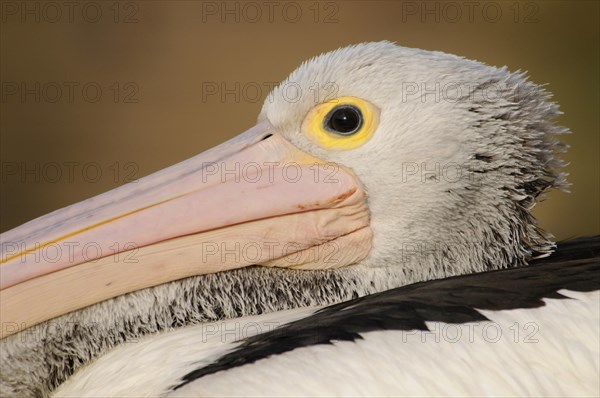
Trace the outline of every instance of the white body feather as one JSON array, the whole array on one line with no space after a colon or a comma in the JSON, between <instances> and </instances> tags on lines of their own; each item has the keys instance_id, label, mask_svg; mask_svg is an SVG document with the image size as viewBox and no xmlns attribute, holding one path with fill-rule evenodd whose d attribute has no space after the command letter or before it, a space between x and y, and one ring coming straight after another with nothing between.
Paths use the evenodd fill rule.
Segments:
<instances>
[{"instance_id":1,"label":"white body feather","mask_svg":"<svg viewBox=\"0 0 600 398\"><path fill-rule=\"evenodd\" d=\"M491 321L452 325L443 323L429 324L430 332L402 331L377 331L362 334L363 340L337 342L332 345L316 345L273 356L255 363L206 376L171 392L171 396L600 396L600 292L584 293L560 291L571 299L544 299L546 305L540 308L497 311L479 311ZM190 327L150 337L139 342L121 346L80 371L56 391L55 397L128 396L157 396L167 394L171 386L179 384L184 375L209 363L236 346L235 340L311 314L315 309L301 309Z\"/></svg>"}]
</instances>

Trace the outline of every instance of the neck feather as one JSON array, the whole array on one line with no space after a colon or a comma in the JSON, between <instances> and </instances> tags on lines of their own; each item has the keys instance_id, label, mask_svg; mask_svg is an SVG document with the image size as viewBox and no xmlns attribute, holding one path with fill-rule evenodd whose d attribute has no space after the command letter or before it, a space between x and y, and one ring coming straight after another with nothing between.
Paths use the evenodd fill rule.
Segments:
<instances>
[{"instance_id":1,"label":"neck feather","mask_svg":"<svg viewBox=\"0 0 600 398\"><path fill-rule=\"evenodd\" d=\"M0 378L0 391L2 396L47 396L79 368L122 343L134 343L144 336L161 331L166 331L192 324L307 306L325 305L343 301L417 281L415 274L405 272L399 267L369 267L357 265L335 270L311 271L298 271L275 268L254 267L184 279L135 292L109 300L34 326L1 341L0 358L3 368Z\"/></svg>"}]
</instances>

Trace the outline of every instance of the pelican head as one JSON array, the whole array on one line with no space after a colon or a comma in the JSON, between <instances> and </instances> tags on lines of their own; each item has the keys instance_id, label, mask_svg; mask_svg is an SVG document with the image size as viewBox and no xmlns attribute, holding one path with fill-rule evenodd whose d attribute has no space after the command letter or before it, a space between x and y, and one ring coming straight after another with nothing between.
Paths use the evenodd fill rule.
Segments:
<instances>
[{"instance_id":1,"label":"pelican head","mask_svg":"<svg viewBox=\"0 0 600 398\"><path fill-rule=\"evenodd\" d=\"M361 264L373 267L401 267L408 280L427 278L521 265L532 257L549 254L553 246L549 235L540 229L530 211L541 193L551 187L564 187L564 176L558 171L562 165L553 155L563 149L555 136L567 130L552 123L558 113L556 105L548 102L550 95L527 80L523 75L444 53L405 48L386 41L349 46L320 56L306 62L295 71L268 97L258 120L268 120L291 144L316 157L349 167L361 182L367 195L373 238L372 248ZM326 131L327 112L343 106L347 102L359 108L372 130L360 137L332 134ZM294 87L306 94L297 101L284 101ZM326 105L315 103L315 99L331 101Z\"/></svg>"},{"instance_id":2,"label":"pelican head","mask_svg":"<svg viewBox=\"0 0 600 398\"><path fill-rule=\"evenodd\" d=\"M35 339L27 342L10 335L3 355L22 360L31 352L54 363L52 371L38 364L16 365L15 379L26 373L27 380L54 376L51 386L67 377L76 367L115 344L143 334L187 323L313 304L324 304L422 280L525 264L532 257L548 255L554 246L550 236L539 227L530 210L548 188L566 186L555 154L563 149L556 136L567 131L552 121L559 113L549 94L522 75L447 54L400 47L389 42L359 44L327 53L305 62L266 98L256 126L221 146L145 178L32 221L2 235L2 332L4 337L41 324ZM49 319L65 325L51 338L60 343L65 335L76 349L49 344ZM45 254L52 247L64 248L61 256ZM43 391L30 385L26 391Z\"/></svg>"}]
</instances>

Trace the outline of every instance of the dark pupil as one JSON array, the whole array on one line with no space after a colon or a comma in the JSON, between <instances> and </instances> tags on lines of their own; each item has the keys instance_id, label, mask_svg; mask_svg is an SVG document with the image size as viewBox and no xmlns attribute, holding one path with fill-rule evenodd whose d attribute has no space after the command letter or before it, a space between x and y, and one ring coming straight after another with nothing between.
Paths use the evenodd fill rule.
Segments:
<instances>
[{"instance_id":1,"label":"dark pupil","mask_svg":"<svg viewBox=\"0 0 600 398\"><path fill-rule=\"evenodd\" d=\"M329 130L344 135L349 135L353 134L359 130L362 123L362 116L359 110L352 106L344 106L336 109L332 112L330 117L329 117L327 126Z\"/></svg>"}]
</instances>

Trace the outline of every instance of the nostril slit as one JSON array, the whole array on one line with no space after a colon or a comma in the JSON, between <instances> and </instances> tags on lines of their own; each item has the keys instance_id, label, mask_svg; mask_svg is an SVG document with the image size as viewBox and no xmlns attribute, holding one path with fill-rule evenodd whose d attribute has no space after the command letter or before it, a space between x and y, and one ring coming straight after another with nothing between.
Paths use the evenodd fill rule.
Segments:
<instances>
[{"instance_id":1,"label":"nostril slit","mask_svg":"<svg viewBox=\"0 0 600 398\"><path fill-rule=\"evenodd\" d=\"M262 138L261 141L265 140L272 136L274 134L268 134Z\"/></svg>"}]
</instances>

